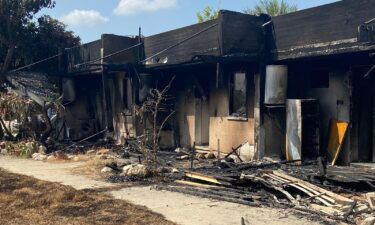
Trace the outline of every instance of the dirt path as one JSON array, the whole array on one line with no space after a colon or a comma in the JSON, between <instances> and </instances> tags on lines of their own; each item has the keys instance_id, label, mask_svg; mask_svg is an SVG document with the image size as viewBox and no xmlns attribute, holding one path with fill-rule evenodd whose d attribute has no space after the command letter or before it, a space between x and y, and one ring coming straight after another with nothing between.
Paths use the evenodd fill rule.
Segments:
<instances>
[{"instance_id":1,"label":"dirt path","mask_svg":"<svg viewBox=\"0 0 375 225\"><path fill-rule=\"evenodd\" d=\"M138 205L145 206L154 212L162 214L169 220L182 225L240 225L242 216L248 224L255 225L276 225L280 224L297 225L310 224L312 225L321 223L310 221L305 218L292 215L290 211L267 208L260 208L250 207L226 202L216 201L172 192L152 190L152 187L131 187L109 192L114 198L124 200ZM18 159L0 156L0 167L5 169L11 172L31 176L46 181L57 182L74 187L76 189L92 189L116 187L116 185L94 180L81 175L72 175L70 171L83 164L79 163L58 164Z\"/></svg>"}]
</instances>

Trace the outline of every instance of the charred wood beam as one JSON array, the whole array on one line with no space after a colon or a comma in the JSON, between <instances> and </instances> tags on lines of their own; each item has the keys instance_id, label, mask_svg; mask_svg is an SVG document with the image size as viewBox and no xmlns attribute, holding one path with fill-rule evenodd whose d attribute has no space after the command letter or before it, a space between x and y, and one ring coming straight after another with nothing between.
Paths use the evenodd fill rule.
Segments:
<instances>
[{"instance_id":1,"label":"charred wood beam","mask_svg":"<svg viewBox=\"0 0 375 225\"><path fill-rule=\"evenodd\" d=\"M206 192L208 191L186 189L175 187L162 186L158 186L157 189L159 190L163 190L181 193L206 198L213 199L221 201L225 201L240 204L257 207L261 207L261 204L259 203L248 201L242 199L230 197L228 195L224 195L216 192Z\"/></svg>"},{"instance_id":2,"label":"charred wood beam","mask_svg":"<svg viewBox=\"0 0 375 225\"><path fill-rule=\"evenodd\" d=\"M236 148L232 148L232 152L231 152L224 157L225 159L229 157L233 154L235 154L240 161L240 162L244 162L243 161L237 152L243 145L242 143L241 145L240 145Z\"/></svg>"},{"instance_id":3,"label":"charred wood beam","mask_svg":"<svg viewBox=\"0 0 375 225\"><path fill-rule=\"evenodd\" d=\"M292 164L297 162L301 162L301 160L295 160L291 161L283 161L272 163L265 163L257 165L249 164L242 165L235 168L231 168L226 170L227 172L230 171L241 171L255 169L267 168L271 167L280 166L284 164ZM307 163L303 165L306 165L310 163Z\"/></svg>"}]
</instances>

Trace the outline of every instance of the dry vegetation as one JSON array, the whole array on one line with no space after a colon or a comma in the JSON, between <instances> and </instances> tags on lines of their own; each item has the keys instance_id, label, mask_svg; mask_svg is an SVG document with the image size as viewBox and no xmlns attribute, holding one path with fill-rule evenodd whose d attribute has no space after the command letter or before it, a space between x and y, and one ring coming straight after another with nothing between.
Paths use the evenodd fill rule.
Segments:
<instances>
[{"instance_id":1,"label":"dry vegetation","mask_svg":"<svg viewBox=\"0 0 375 225\"><path fill-rule=\"evenodd\" d=\"M135 224L139 225L146 224L160 224L167 225L173 223L166 220L163 216L154 213L143 207L133 205L124 201L119 200L115 200L108 196L100 193L85 191L78 191L70 187L61 185L60 184L41 181L30 177L9 173L0 169L0 224L5 225L15 224L19 225L40 224L53 224L58 225L75 224L79 225L88 224Z\"/></svg>"}]
</instances>

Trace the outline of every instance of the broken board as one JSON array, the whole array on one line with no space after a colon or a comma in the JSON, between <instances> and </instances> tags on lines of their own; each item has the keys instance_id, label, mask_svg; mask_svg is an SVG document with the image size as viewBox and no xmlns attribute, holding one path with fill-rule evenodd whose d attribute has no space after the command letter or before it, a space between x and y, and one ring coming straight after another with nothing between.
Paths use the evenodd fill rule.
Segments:
<instances>
[{"instance_id":1,"label":"broken board","mask_svg":"<svg viewBox=\"0 0 375 225\"><path fill-rule=\"evenodd\" d=\"M341 151L342 147L347 131L349 124L348 122L334 119L332 119L330 123L329 137L327 149L328 156L331 163L331 165L335 165Z\"/></svg>"}]
</instances>

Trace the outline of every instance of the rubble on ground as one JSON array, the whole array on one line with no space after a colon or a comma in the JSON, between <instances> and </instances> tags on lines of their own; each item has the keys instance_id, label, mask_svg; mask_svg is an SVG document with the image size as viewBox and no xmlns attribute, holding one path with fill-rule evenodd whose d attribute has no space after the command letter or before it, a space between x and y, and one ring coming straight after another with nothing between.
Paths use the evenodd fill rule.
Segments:
<instances>
[{"instance_id":1,"label":"rubble on ground","mask_svg":"<svg viewBox=\"0 0 375 225\"><path fill-rule=\"evenodd\" d=\"M185 169L182 177L169 184L157 184L157 190L165 190L230 202L252 206L264 207L290 208L324 218L347 223L358 224L365 220L371 222L371 217L375 215L372 208L375 202L373 194L375 179L371 171L349 167L338 167L328 166L324 175L319 172L319 164L315 161L299 162L277 161L266 160L262 161L254 161L246 163L230 163L224 164L223 160L214 162L202 164L192 169Z\"/></svg>"},{"instance_id":2,"label":"rubble on ground","mask_svg":"<svg viewBox=\"0 0 375 225\"><path fill-rule=\"evenodd\" d=\"M36 160L37 161L43 161L47 159L48 157L48 156L42 153L35 153L32 155L32 159Z\"/></svg>"},{"instance_id":3,"label":"rubble on ground","mask_svg":"<svg viewBox=\"0 0 375 225\"><path fill-rule=\"evenodd\" d=\"M16 151L13 145L10 151L20 155L33 153L29 156L34 160L45 161L54 161L58 160L79 161L82 156L105 162L97 171L111 183L136 182L147 184L156 184L156 190L165 190L251 206L262 207L271 207L292 209L313 215L317 217L352 224L374 224L375 192L375 179L374 170L362 168L330 166L322 168L321 161L317 160L309 161L280 161L267 158L260 161L241 162L241 156L236 154L236 150L218 160L213 152L197 152L182 148L172 152L159 151L158 156L158 164L155 168L151 167L142 155L137 152L128 151L127 154L123 154L122 149L116 150L110 147L89 150L83 155L70 154L63 151L58 151L47 155L45 147L35 142L25 142L16 146L22 146L21 150ZM0 143L1 153L10 149L7 143Z\"/></svg>"},{"instance_id":4,"label":"rubble on ground","mask_svg":"<svg viewBox=\"0 0 375 225\"><path fill-rule=\"evenodd\" d=\"M132 165L128 165L123 168L123 171L121 175L126 176L134 176L145 177L149 176L151 172L149 168L148 169L145 165L139 164L130 164Z\"/></svg>"}]
</instances>

